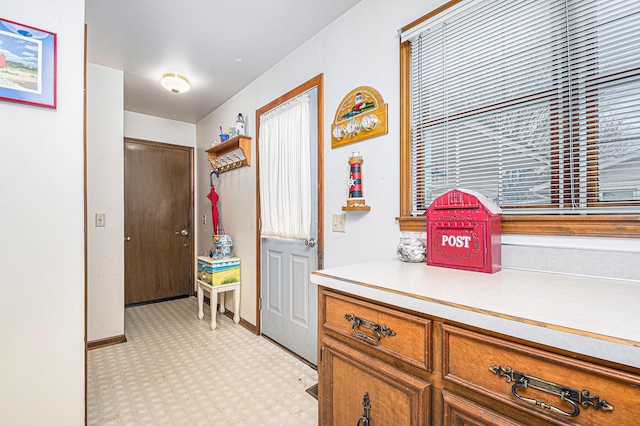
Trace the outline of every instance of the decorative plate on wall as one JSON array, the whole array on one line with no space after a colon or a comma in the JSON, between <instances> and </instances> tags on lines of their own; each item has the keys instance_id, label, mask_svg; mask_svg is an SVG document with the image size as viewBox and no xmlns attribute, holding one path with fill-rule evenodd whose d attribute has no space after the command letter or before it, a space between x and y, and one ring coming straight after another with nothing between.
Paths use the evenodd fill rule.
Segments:
<instances>
[{"instance_id":1,"label":"decorative plate on wall","mask_svg":"<svg viewBox=\"0 0 640 426\"><path fill-rule=\"evenodd\" d=\"M353 90L343 98L336 112L332 126L332 148L338 147L369 138L385 134L388 132L387 125L387 104L385 104L380 94L374 88L367 86L362 86Z\"/></svg>"}]
</instances>

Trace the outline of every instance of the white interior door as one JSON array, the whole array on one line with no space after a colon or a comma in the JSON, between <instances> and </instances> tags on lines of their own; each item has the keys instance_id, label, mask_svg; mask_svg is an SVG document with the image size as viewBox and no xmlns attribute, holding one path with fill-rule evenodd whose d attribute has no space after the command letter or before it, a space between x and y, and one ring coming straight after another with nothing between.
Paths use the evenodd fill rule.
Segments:
<instances>
[{"instance_id":1,"label":"white interior door","mask_svg":"<svg viewBox=\"0 0 640 426\"><path fill-rule=\"evenodd\" d=\"M317 286L310 282L310 273L318 268L317 244L268 238L262 238L261 246L261 333L317 366ZM317 134L318 130L317 115L317 87L308 92L310 99L310 122L311 186L309 190L311 194L311 235L314 243L318 237L318 202L317 189L318 185Z\"/></svg>"}]
</instances>

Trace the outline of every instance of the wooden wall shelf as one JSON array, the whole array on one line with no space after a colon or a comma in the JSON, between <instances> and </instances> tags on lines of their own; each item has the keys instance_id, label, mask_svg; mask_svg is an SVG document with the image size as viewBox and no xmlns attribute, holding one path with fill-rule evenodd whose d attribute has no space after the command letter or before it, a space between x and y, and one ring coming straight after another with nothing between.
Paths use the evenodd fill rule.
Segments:
<instances>
[{"instance_id":1,"label":"wooden wall shelf","mask_svg":"<svg viewBox=\"0 0 640 426\"><path fill-rule=\"evenodd\" d=\"M344 211L370 211L370 206L343 206L342 209Z\"/></svg>"},{"instance_id":2,"label":"wooden wall shelf","mask_svg":"<svg viewBox=\"0 0 640 426\"><path fill-rule=\"evenodd\" d=\"M221 173L239 168L245 166L250 166L251 146L251 137L242 135L238 135L220 144L214 146L206 150L208 158L214 170Z\"/></svg>"}]
</instances>

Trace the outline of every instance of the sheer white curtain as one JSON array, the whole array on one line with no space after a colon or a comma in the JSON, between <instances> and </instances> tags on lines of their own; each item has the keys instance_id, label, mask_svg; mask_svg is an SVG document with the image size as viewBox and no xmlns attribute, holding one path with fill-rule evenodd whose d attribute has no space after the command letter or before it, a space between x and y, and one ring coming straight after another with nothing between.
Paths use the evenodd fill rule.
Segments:
<instances>
[{"instance_id":1,"label":"sheer white curtain","mask_svg":"<svg viewBox=\"0 0 640 426\"><path fill-rule=\"evenodd\" d=\"M305 240L310 238L311 206L309 133L309 109L310 99L307 94L303 94L290 101L260 116L259 144L260 158L261 237L288 240Z\"/></svg>"}]
</instances>

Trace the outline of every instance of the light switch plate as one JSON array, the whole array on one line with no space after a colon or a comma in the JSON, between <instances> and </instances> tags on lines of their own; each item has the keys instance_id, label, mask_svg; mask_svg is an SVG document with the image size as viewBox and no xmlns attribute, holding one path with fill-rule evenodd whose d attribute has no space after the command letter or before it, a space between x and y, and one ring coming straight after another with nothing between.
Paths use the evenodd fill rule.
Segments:
<instances>
[{"instance_id":1,"label":"light switch plate","mask_svg":"<svg viewBox=\"0 0 640 426\"><path fill-rule=\"evenodd\" d=\"M105 227L106 225L106 214L102 213L96 213L95 216L95 226L98 227Z\"/></svg>"},{"instance_id":2,"label":"light switch plate","mask_svg":"<svg viewBox=\"0 0 640 426\"><path fill-rule=\"evenodd\" d=\"M344 214L334 214L332 217L332 228L333 232L346 232L346 214L342 213Z\"/></svg>"}]
</instances>

